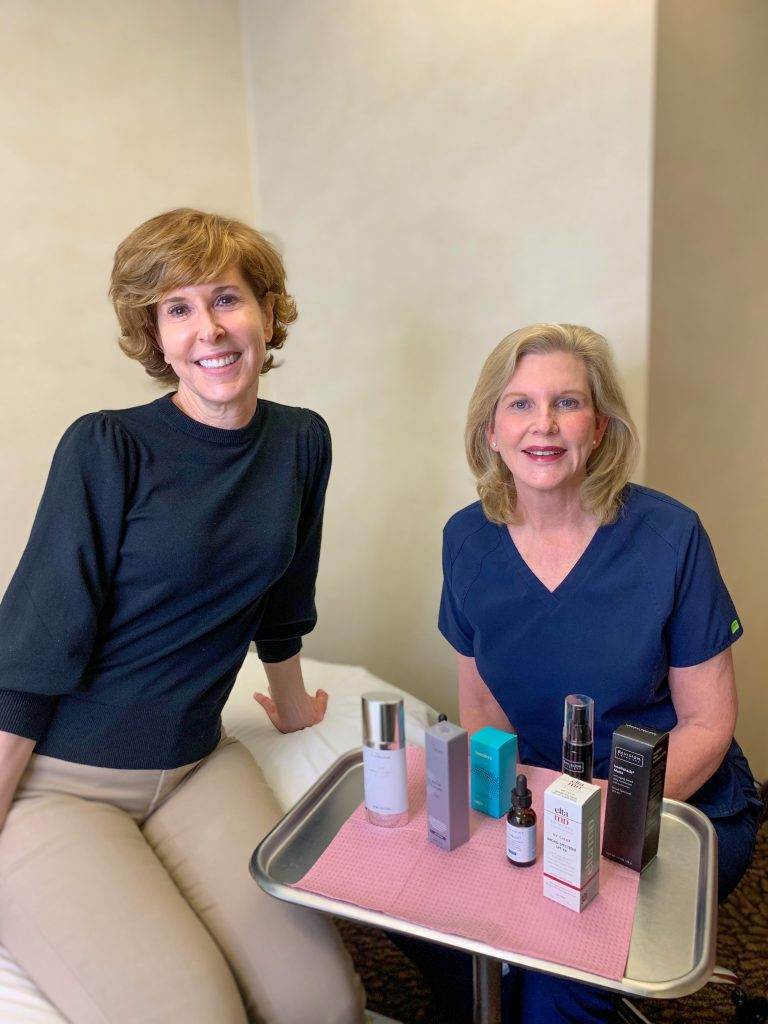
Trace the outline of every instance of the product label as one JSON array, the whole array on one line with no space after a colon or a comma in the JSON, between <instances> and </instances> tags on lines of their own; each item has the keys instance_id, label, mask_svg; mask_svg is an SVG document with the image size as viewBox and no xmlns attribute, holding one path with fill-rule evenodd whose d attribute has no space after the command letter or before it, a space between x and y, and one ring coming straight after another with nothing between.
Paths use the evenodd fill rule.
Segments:
<instances>
[{"instance_id":1,"label":"product label","mask_svg":"<svg viewBox=\"0 0 768 1024\"><path fill-rule=\"evenodd\" d=\"M406 766L406 752L404 748L392 750L382 750L363 746L363 765L365 805L369 810L382 814L400 814L408 811L407 771Z\"/></svg>"},{"instance_id":2,"label":"product label","mask_svg":"<svg viewBox=\"0 0 768 1024\"><path fill-rule=\"evenodd\" d=\"M544 813L542 818L544 830L543 855L543 873L579 889L598 868L600 791L596 786L563 775L546 790L544 798Z\"/></svg>"},{"instance_id":3,"label":"product label","mask_svg":"<svg viewBox=\"0 0 768 1024\"><path fill-rule=\"evenodd\" d=\"M644 767L644 759L643 754L622 747L617 744L614 748L614 755L616 760L628 762L639 767Z\"/></svg>"},{"instance_id":4,"label":"product label","mask_svg":"<svg viewBox=\"0 0 768 1024\"><path fill-rule=\"evenodd\" d=\"M513 861L525 864L536 859L536 827L519 827L507 822L506 829L506 850L508 858Z\"/></svg>"},{"instance_id":5,"label":"product label","mask_svg":"<svg viewBox=\"0 0 768 1024\"><path fill-rule=\"evenodd\" d=\"M447 841L448 832L447 823L430 815L428 817L428 833L440 840Z\"/></svg>"}]
</instances>

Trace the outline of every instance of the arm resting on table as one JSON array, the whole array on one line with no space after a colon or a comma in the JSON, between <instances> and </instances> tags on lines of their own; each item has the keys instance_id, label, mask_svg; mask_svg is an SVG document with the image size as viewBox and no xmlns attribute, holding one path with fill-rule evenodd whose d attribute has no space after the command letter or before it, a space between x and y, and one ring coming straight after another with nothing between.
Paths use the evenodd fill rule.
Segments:
<instances>
[{"instance_id":1,"label":"arm resting on table","mask_svg":"<svg viewBox=\"0 0 768 1024\"><path fill-rule=\"evenodd\" d=\"M477 668L474 658L457 654L458 668L459 703L460 725L467 730L470 736L483 727L490 726L506 732L516 731L482 679Z\"/></svg>"},{"instance_id":2,"label":"arm resting on table","mask_svg":"<svg viewBox=\"0 0 768 1024\"><path fill-rule=\"evenodd\" d=\"M29 761L35 745L35 740L0 730L0 829L4 823L20 779Z\"/></svg>"},{"instance_id":3,"label":"arm resting on table","mask_svg":"<svg viewBox=\"0 0 768 1024\"><path fill-rule=\"evenodd\" d=\"M671 695L678 721L677 725L671 730L665 788L665 797L684 800L699 789L718 768L730 745L734 732L738 706L731 649L729 648L714 657L698 665L682 668L670 667L668 676Z\"/></svg>"}]
</instances>

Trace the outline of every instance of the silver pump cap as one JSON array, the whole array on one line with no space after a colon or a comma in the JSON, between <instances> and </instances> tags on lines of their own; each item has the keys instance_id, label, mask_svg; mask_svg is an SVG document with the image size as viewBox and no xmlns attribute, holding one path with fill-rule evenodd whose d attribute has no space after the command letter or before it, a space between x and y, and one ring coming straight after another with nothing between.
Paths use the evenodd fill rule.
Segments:
<instances>
[{"instance_id":1,"label":"silver pump cap","mask_svg":"<svg viewBox=\"0 0 768 1024\"><path fill-rule=\"evenodd\" d=\"M405 746L405 727L404 704L402 699L389 692L368 692L362 696L362 711L363 743L368 747L399 748Z\"/></svg>"}]
</instances>

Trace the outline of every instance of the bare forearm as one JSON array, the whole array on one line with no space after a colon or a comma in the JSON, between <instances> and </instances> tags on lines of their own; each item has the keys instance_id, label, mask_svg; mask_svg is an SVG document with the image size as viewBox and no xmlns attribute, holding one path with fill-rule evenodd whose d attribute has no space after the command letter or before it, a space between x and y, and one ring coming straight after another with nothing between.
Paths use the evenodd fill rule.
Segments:
<instances>
[{"instance_id":1,"label":"bare forearm","mask_svg":"<svg viewBox=\"0 0 768 1024\"><path fill-rule=\"evenodd\" d=\"M696 791L718 768L729 747L735 726L738 707L731 650L727 649L702 664L682 668L671 667L669 671L669 685L678 721L677 726L671 730L665 788L665 795L671 798L684 800Z\"/></svg>"},{"instance_id":2,"label":"bare forearm","mask_svg":"<svg viewBox=\"0 0 768 1024\"><path fill-rule=\"evenodd\" d=\"M34 749L35 741L15 734L0 731L0 829L4 822L20 779L28 763Z\"/></svg>"},{"instance_id":3,"label":"bare forearm","mask_svg":"<svg viewBox=\"0 0 768 1024\"><path fill-rule=\"evenodd\" d=\"M270 695L279 711L290 713L303 706L308 698L305 688L301 668L300 654L296 655L282 662L270 663L264 663L264 669L268 680Z\"/></svg>"},{"instance_id":4,"label":"bare forearm","mask_svg":"<svg viewBox=\"0 0 768 1024\"><path fill-rule=\"evenodd\" d=\"M470 736L484 727L489 726L505 731L511 732L515 731L508 718L495 700L490 700L480 703L466 703L460 699L460 725L467 730Z\"/></svg>"},{"instance_id":5,"label":"bare forearm","mask_svg":"<svg viewBox=\"0 0 768 1024\"><path fill-rule=\"evenodd\" d=\"M699 789L710 777L719 766L730 744L730 736L726 737L718 732L713 732L697 723L680 723L670 732L669 749L664 793L666 797L680 800L684 800Z\"/></svg>"},{"instance_id":6,"label":"bare forearm","mask_svg":"<svg viewBox=\"0 0 768 1024\"><path fill-rule=\"evenodd\" d=\"M508 718L481 677L474 658L457 654L459 709L460 724L472 735L483 727L490 726L505 731L515 731Z\"/></svg>"}]
</instances>

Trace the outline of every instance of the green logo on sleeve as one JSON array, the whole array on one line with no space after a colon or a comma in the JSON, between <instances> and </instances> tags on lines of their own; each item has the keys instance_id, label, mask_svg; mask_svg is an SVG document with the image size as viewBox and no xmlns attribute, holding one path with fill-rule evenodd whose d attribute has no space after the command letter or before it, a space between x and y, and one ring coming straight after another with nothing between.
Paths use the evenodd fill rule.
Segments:
<instances>
[{"instance_id":1,"label":"green logo on sleeve","mask_svg":"<svg viewBox=\"0 0 768 1024\"><path fill-rule=\"evenodd\" d=\"M733 635L740 629L740 624L738 619L734 619L731 624L730 628Z\"/></svg>"}]
</instances>

